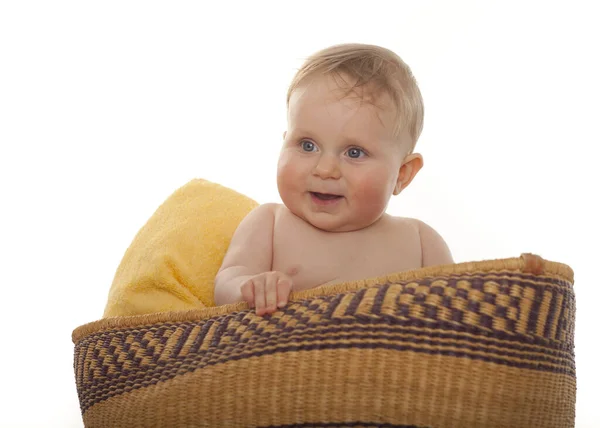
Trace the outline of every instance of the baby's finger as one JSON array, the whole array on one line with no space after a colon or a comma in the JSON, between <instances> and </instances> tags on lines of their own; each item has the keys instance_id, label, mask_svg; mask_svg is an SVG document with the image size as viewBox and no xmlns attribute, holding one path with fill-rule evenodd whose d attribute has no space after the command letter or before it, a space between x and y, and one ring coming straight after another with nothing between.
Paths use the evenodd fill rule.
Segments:
<instances>
[{"instance_id":1,"label":"baby's finger","mask_svg":"<svg viewBox=\"0 0 600 428\"><path fill-rule=\"evenodd\" d=\"M266 308L267 312L274 312L277 307L277 281L278 279L276 275L271 274L267 276L265 294Z\"/></svg>"},{"instance_id":2,"label":"baby's finger","mask_svg":"<svg viewBox=\"0 0 600 428\"><path fill-rule=\"evenodd\" d=\"M248 302L250 308L253 308L255 306L254 302L255 300L254 285L252 280L249 280L249 281L242 285L241 289L242 297L244 301Z\"/></svg>"},{"instance_id":3,"label":"baby's finger","mask_svg":"<svg viewBox=\"0 0 600 428\"><path fill-rule=\"evenodd\" d=\"M265 312L265 282L263 278L253 280L254 288L254 299L256 310L256 315L263 315Z\"/></svg>"},{"instance_id":4,"label":"baby's finger","mask_svg":"<svg viewBox=\"0 0 600 428\"><path fill-rule=\"evenodd\" d=\"M277 292L277 304L278 308L282 308L287 304L289 296L291 292L292 286L292 282L288 279L280 279L278 283Z\"/></svg>"}]
</instances>

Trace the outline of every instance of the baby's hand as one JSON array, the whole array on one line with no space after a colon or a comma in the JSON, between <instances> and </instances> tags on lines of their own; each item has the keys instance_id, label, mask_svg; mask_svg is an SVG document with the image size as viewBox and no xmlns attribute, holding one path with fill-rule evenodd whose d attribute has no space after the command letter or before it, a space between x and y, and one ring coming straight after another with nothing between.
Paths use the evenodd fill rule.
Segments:
<instances>
[{"instance_id":1,"label":"baby's hand","mask_svg":"<svg viewBox=\"0 0 600 428\"><path fill-rule=\"evenodd\" d=\"M292 289L292 281L288 276L280 272L274 271L259 274L246 281L241 287L241 291L243 300L249 303L251 307L256 307L256 314L260 316L275 312L278 308L282 308L287 304L289 295Z\"/></svg>"}]
</instances>

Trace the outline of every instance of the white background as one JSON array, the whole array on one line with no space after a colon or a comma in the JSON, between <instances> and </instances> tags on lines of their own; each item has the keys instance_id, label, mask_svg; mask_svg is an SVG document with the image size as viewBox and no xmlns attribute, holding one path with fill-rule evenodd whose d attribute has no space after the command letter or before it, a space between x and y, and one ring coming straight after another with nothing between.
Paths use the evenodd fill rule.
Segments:
<instances>
[{"instance_id":1,"label":"white background","mask_svg":"<svg viewBox=\"0 0 600 428\"><path fill-rule=\"evenodd\" d=\"M82 427L73 375L71 330L101 316L113 274L133 236L167 195L197 176L224 184L263 202L279 201L274 178L279 146L285 126L285 92L295 70L313 51L340 42L376 43L393 49L410 64L419 82L426 104L425 130L417 147L426 164L411 186L388 205L390 214L417 217L429 223L445 237L457 261L512 257L531 251L575 269L577 305L576 350L578 380L577 427L600 427L597 398L598 278L598 184L599 109L598 18L595 2L467 1L222 2L217 3L134 1L3 1L0 6L0 392L0 427Z\"/></svg>"}]
</instances>

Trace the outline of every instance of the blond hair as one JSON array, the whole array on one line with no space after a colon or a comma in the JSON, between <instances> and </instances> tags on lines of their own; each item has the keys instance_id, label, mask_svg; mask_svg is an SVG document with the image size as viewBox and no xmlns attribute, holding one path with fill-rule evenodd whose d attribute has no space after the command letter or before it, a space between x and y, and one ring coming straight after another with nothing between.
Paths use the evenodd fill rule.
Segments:
<instances>
[{"instance_id":1,"label":"blond hair","mask_svg":"<svg viewBox=\"0 0 600 428\"><path fill-rule=\"evenodd\" d=\"M319 51L310 56L296 73L289 87L287 95L287 103L288 107L292 93L304 83L317 76L330 75L338 80L345 81L343 75L348 76L355 81L354 85L348 89L346 96L351 92L356 92L356 88L367 89L370 95L376 97L383 92L388 94L393 101L396 112L396 118L394 128L394 137L398 137L401 132L407 128L412 141L412 145L409 154L413 149L423 129L424 106L420 90L410 68L397 54L381 46L362 44L341 44L329 47Z\"/></svg>"}]
</instances>

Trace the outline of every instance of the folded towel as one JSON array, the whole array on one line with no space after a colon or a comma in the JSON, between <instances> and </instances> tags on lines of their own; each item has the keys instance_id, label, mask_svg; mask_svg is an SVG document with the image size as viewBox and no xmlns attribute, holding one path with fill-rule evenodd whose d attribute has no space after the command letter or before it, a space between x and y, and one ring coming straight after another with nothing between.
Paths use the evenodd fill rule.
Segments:
<instances>
[{"instance_id":1,"label":"folded towel","mask_svg":"<svg viewBox=\"0 0 600 428\"><path fill-rule=\"evenodd\" d=\"M258 203L246 196L224 186L201 179L191 181L174 192L158 209L138 233L127 250L115 274L104 313L104 317L125 316L201 308L214 305L214 279L226 252L234 232L241 221Z\"/></svg>"}]
</instances>

